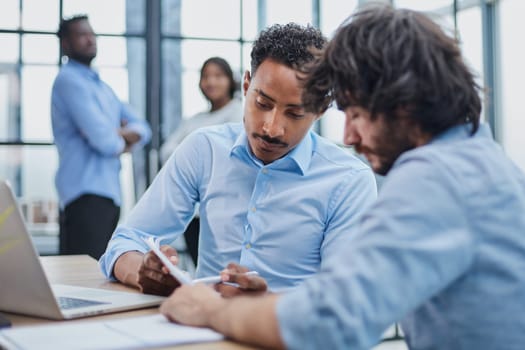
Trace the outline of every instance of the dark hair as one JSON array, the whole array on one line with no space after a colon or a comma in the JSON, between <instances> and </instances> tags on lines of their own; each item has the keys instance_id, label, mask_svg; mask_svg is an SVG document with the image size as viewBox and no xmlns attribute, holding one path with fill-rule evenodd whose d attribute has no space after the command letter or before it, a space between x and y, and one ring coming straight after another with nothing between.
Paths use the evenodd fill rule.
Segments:
<instances>
[{"instance_id":1,"label":"dark hair","mask_svg":"<svg viewBox=\"0 0 525 350\"><path fill-rule=\"evenodd\" d=\"M313 50L321 50L326 43L326 40L318 29L308 25L304 27L294 23L290 23L284 25L276 24L262 31L254 43L251 53L251 74L254 75L257 69L265 59L270 58L276 61L294 69L301 69L303 65L314 60Z\"/></svg>"},{"instance_id":2,"label":"dark hair","mask_svg":"<svg viewBox=\"0 0 525 350\"><path fill-rule=\"evenodd\" d=\"M80 14L82 15L75 15L66 19L62 19L60 23L57 35L60 39L62 39L68 36L70 32L70 25L73 23L83 20L88 20L88 16L84 14Z\"/></svg>"},{"instance_id":3,"label":"dark hair","mask_svg":"<svg viewBox=\"0 0 525 350\"><path fill-rule=\"evenodd\" d=\"M204 70L208 64L212 63L218 66L227 77L229 80L230 86L229 90L229 94L230 98L233 98L235 93L239 88L239 84L234 78L232 69L228 62L224 59L220 57L211 57L206 60L203 64L200 71L200 80L202 77ZM201 91L208 100L208 98L201 89Z\"/></svg>"},{"instance_id":4,"label":"dark hair","mask_svg":"<svg viewBox=\"0 0 525 350\"><path fill-rule=\"evenodd\" d=\"M320 58L310 70L303 96L306 110L319 111L327 107L334 98L340 110L352 105L358 105L370 111L372 119L381 114L388 118L395 118L404 115L417 122L423 131L435 135L455 125L468 123L472 123L472 134L478 129L481 107L480 88L461 56L457 41L443 32L438 25L426 16L415 11L394 9L390 6L377 5L370 7L366 7L348 18L338 29L335 35Z\"/></svg>"}]
</instances>

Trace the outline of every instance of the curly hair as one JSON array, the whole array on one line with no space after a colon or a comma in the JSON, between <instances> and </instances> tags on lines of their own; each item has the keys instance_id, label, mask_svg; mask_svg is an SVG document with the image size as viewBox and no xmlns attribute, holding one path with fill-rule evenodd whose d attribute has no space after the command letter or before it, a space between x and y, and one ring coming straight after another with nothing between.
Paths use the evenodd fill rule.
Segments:
<instances>
[{"instance_id":1,"label":"curly hair","mask_svg":"<svg viewBox=\"0 0 525 350\"><path fill-rule=\"evenodd\" d=\"M289 23L284 25L275 24L262 31L254 43L251 53L251 73L253 76L261 63L266 59L270 58L276 61L294 69L299 70L306 64L314 60L314 52L323 48L327 41L319 30L309 25L305 27L294 23Z\"/></svg>"},{"instance_id":2,"label":"curly hair","mask_svg":"<svg viewBox=\"0 0 525 350\"><path fill-rule=\"evenodd\" d=\"M83 20L88 20L88 16L84 14L80 14L82 15L77 15L64 19L61 20L57 34L57 36L61 39L62 39L68 36L70 31L70 25L73 23Z\"/></svg>"},{"instance_id":3,"label":"curly hair","mask_svg":"<svg viewBox=\"0 0 525 350\"><path fill-rule=\"evenodd\" d=\"M440 27L425 15L416 11L395 9L386 4L366 7L352 15L341 25L321 56L309 70L303 97L305 108L310 111L321 111L335 99L338 108L342 110L351 105L357 105L369 110L373 119L380 115L393 119L403 115L417 122L423 131L435 136L454 125L472 123L472 134L478 129L481 109L480 88L475 81L474 76L463 60L456 39L446 35Z\"/></svg>"}]
</instances>

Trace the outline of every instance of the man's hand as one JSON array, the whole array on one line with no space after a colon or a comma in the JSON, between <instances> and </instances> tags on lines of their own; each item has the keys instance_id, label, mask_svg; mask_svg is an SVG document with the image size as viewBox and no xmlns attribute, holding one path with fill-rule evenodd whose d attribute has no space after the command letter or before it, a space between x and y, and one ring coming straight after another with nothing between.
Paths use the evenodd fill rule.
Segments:
<instances>
[{"instance_id":1,"label":"man's hand","mask_svg":"<svg viewBox=\"0 0 525 350\"><path fill-rule=\"evenodd\" d=\"M167 317L170 321L192 326L203 327L209 327L225 335L229 338L267 348L284 349L284 344L281 338L276 315L277 294L269 294L259 297L253 297L223 298L209 286L201 284L184 285L177 289L160 307L160 312Z\"/></svg>"},{"instance_id":2,"label":"man's hand","mask_svg":"<svg viewBox=\"0 0 525 350\"><path fill-rule=\"evenodd\" d=\"M138 271L137 283L140 289L144 293L167 296L172 293L174 289L181 285L174 277L170 275L168 270L154 252L151 251L144 255ZM159 248L174 264L178 263L177 251L169 245L164 245Z\"/></svg>"},{"instance_id":3,"label":"man's hand","mask_svg":"<svg viewBox=\"0 0 525 350\"><path fill-rule=\"evenodd\" d=\"M141 136L136 132L132 130L124 128L120 128L118 131L119 135L124 139L125 143L125 147L124 152L128 152L130 151L132 146L140 140Z\"/></svg>"},{"instance_id":4,"label":"man's hand","mask_svg":"<svg viewBox=\"0 0 525 350\"><path fill-rule=\"evenodd\" d=\"M263 278L256 275L246 275L245 273L249 271L246 267L233 263L230 263L225 270L221 271L222 282L229 282L238 283L238 287L227 284L221 283L215 285L215 289L224 297L231 297L241 295L254 295L267 293L267 283Z\"/></svg>"},{"instance_id":5,"label":"man's hand","mask_svg":"<svg viewBox=\"0 0 525 350\"><path fill-rule=\"evenodd\" d=\"M209 286L202 284L184 285L176 289L174 293L166 300L162 304L159 311L166 316L171 321L193 326L210 327L211 325L210 321L214 313L220 308L224 301L219 294Z\"/></svg>"}]
</instances>

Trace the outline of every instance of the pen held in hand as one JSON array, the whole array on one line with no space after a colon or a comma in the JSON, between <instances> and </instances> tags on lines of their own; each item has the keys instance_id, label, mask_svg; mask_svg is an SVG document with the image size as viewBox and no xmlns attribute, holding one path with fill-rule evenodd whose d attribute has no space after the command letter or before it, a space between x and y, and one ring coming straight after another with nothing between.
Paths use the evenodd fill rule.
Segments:
<instances>
[{"instance_id":1,"label":"pen held in hand","mask_svg":"<svg viewBox=\"0 0 525 350\"><path fill-rule=\"evenodd\" d=\"M193 283L199 283L212 284L221 283L222 281L220 274L219 276L214 276L196 279L193 280ZM259 275L257 271L250 271L243 274L247 275Z\"/></svg>"}]
</instances>

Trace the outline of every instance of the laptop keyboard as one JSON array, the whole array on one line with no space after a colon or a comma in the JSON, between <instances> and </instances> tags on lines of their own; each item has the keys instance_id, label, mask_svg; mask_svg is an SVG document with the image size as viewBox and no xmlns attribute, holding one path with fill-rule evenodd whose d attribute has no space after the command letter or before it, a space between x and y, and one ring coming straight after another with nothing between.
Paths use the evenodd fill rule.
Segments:
<instances>
[{"instance_id":1,"label":"laptop keyboard","mask_svg":"<svg viewBox=\"0 0 525 350\"><path fill-rule=\"evenodd\" d=\"M57 297L57 301L60 308L64 310L90 306L97 305L105 304L109 304L109 303L97 301L82 299L66 297Z\"/></svg>"}]
</instances>

